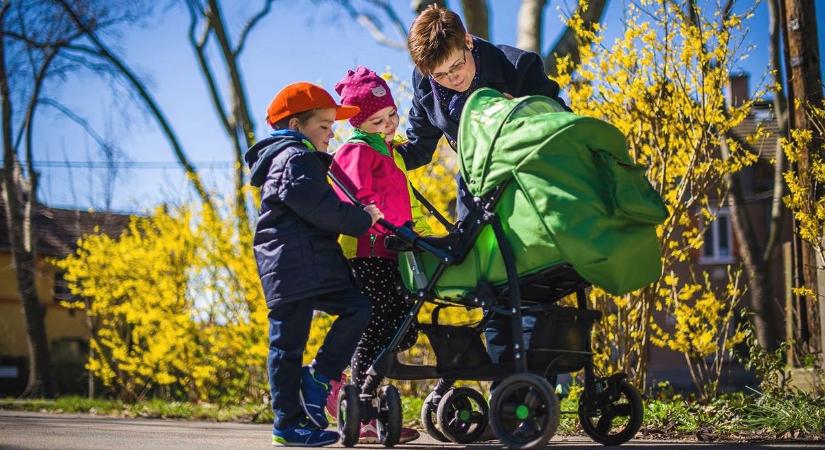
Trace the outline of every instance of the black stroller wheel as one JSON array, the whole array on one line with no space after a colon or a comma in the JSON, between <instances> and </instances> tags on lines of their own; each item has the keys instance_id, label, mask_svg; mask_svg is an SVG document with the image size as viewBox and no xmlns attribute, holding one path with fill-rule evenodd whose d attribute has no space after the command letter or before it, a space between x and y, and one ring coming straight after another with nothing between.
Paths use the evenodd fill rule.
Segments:
<instances>
[{"instance_id":1,"label":"black stroller wheel","mask_svg":"<svg viewBox=\"0 0 825 450\"><path fill-rule=\"evenodd\" d=\"M436 393L432 391L423 402L421 410L421 422L429 436L440 442L449 442L449 441L436 426L436 415L438 406L437 404L433 404Z\"/></svg>"},{"instance_id":2,"label":"black stroller wheel","mask_svg":"<svg viewBox=\"0 0 825 450\"><path fill-rule=\"evenodd\" d=\"M342 387L338 400L337 423L337 427L342 445L349 447L356 445L359 439L360 431L360 406L359 391L357 387L353 385L347 384Z\"/></svg>"},{"instance_id":3,"label":"black stroller wheel","mask_svg":"<svg viewBox=\"0 0 825 450\"><path fill-rule=\"evenodd\" d=\"M464 444L476 441L484 431L489 419L489 409L486 399L478 392L472 389L463 387L450 389L443 397L439 403L437 411L437 419L439 428L445 437L453 442Z\"/></svg>"},{"instance_id":4,"label":"black stroller wheel","mask_svg":"<svg viewBox=\"0 0 825 450\"><path fill-rule=\"evenodd\" d=\"M401 429L402 415L402 409L400 396L396 388L390 385L386 385L379 390L378 401L378 416L376 421L378 438L379 442L387 447L392 447L399 443Z\"/></svg>"},{"instance_id":5,"label":"black stroller wheel","mask_svg":"<svg viewBox=\"0 0 825 450\"><path fill-rule=\"evenodd\" d=\"M613 386L609 386L595 402L589 402L584 396L580 399L578 413L581 425L586 434L595 441L608 446L621 445L634 437L640 428L642 423L644 412L641 396L638 390L625 379L621 379Z\"/></svg>"},{"instance_id":6,"label":"black stroller wheel","mask_svg":"<svg viewBox=\"0 0 825 450\"><path fill-rule=\"evenodd\" d=\"M504 379L493 392L490 407L491 425L495 434L505 447L513 449L528 449L542 446L550 440L558 428L560 416L560 404L557 396L552 390L546 379L531 373L519 373Z\"/></svg>"}]
</instances>

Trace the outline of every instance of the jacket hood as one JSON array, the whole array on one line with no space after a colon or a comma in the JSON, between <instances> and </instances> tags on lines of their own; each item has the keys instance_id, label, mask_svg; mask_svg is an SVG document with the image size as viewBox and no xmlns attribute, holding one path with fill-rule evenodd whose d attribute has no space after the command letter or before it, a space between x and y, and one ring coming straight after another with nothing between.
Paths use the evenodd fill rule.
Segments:
<instances>
[{"instance_id":1,"label":"jacket hood","mask_svg":"<svg viewBox=\"0 0 825 450\"><path fill-rule=\"evenodd\" d=\"M250 180L251 185L257 187L262 186L266 179L272 159L278 154L288 148L296 146L306 147L311 150L315 150L308 138L302 134L291 130L277 130L268 137L258 142L250 148L244 155L244 159L249 168L251 173Z\"/></svg>"}]
</instances>

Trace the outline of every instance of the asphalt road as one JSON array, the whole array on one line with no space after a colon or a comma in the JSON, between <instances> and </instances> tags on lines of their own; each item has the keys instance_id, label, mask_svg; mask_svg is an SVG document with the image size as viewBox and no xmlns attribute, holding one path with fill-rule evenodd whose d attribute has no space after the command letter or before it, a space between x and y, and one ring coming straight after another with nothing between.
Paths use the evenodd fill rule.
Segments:
<instances>
[{"instance_id":1,"label":"asphalt road","mask_svg":"<svg viewBox=\"0 0 825 450\"><path fill-rule=\"evenodd\" d=\"M249 424L200 422L145 419L125 419L84 415L35 413L0 411L0 449L171 449L259 449L270 448L270 426ZM798 443L788 442L766 443L733 443L711 444L691 442L659 441L639 440L622 445L621 449L688 449L739 450L764 448L777 449L802 449L825 448L822 443ZM601 449L606 448L583 437L556 437L548 445L547 449ZM501 447L494 444L465 446L439 444L425 435L414 442L396 447L402 449L432 448L437 447L459 449L496 449ZM384 447L379 445L367 445L359 447L379 449Z\"/></svg>"}]
</instances>

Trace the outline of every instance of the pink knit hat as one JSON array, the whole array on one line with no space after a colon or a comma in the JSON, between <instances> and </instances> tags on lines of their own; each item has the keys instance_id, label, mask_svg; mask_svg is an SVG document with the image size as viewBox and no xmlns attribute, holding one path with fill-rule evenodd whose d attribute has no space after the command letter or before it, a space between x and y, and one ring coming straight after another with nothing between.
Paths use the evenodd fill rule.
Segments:
<instances>
[{"instance_id":1,"label":"pink knit hat","mask_svg":"<svg viewBox=\"0 0 825 450\"><path fill-rule=\"evenodd\" d=\"M376 112L389 106L396 107L395 103L387 83L373 71L363 66L359 66L354 70L349 70L344 78L335 85L335 90L341 97L341 104L360 107L360 112L348 120L353 126L358 127L368 118Z\"/></svg>"}]
</instances>

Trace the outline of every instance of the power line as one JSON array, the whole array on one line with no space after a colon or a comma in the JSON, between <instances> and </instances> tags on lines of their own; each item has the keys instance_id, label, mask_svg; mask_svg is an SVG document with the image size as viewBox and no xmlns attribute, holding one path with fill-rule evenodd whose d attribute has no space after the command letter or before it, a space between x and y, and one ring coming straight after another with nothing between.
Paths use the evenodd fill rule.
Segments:
<instances>
[{"instance_id":1,"label":"power line","mask_svg":"<svg viewBox=\"0 0 825 450\"><path fill-rule=\"evenodd\" d=\"M172 161L74 161L34 161L33 164L35 168L68 168L91 169L158 169L177 168L182 170L181 166L178 162ZM191 163L198 168L207 168L228 169L234 167L234 162L230 161L200 161Z\"/></svg>"}]
</instances>

